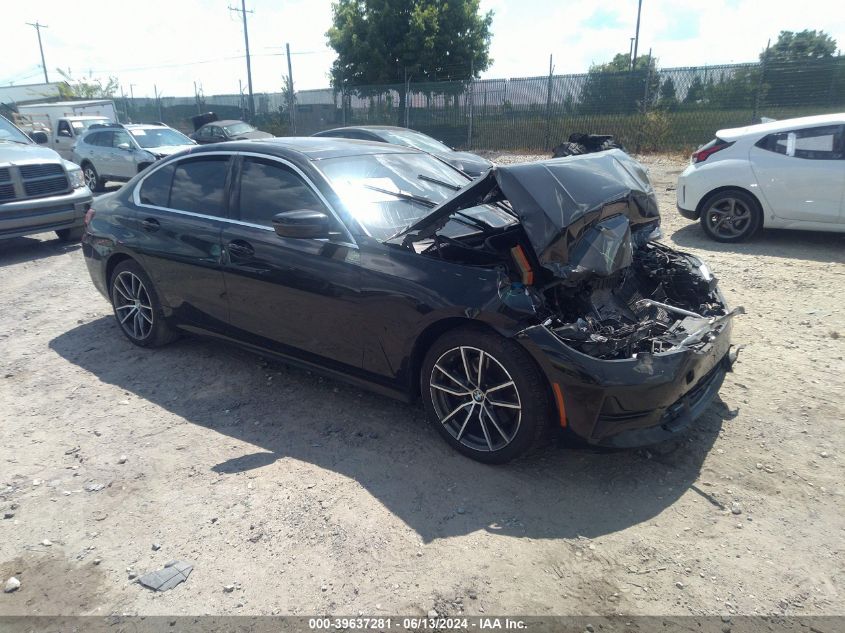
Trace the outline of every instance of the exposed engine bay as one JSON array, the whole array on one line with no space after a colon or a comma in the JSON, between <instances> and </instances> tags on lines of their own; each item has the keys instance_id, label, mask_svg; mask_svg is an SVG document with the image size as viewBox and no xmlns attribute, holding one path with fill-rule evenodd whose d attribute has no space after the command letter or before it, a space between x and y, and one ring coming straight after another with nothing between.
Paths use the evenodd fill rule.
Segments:
<instances>
[{"instance_id":1,"label":"exposed engine bay","mask_svg":"<svg viewBox=\"0 0 845 633\"><path fill-rule=\"evenodd\" d=\"M620 151L492 170L491 174L461 192L450 202L443 203L438 221L419 224L406 234L401 244L422 255L471 266L497 269L500 273L499 297L508 308L526 314L526 321L546 327L567 346L590 356L604 360L625 359L679 349L701 349L719 333L727 320L744 309L728 312L709 268L693 255L679 252L652 239L659 222L656 199L642 166ZM471 213L479 205L496 205L520 220L507 226L485 226L483 213Z\"/></svg>"}]
</instances>

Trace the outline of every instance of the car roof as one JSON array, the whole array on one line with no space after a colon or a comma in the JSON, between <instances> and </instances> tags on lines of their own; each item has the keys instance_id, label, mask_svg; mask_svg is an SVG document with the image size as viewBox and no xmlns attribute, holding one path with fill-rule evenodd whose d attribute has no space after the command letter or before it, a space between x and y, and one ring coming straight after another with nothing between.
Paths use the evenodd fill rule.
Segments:
<instances>
[{"instance_id":1,"label":"car roof","mask_svg":"<svg viewBox=\"0 0 845 633\"><path fill-rule=\"evenodd\" d=\"M205 151L220 151L224 149L237 152L257 152L289 158L297 157L311 161L350 156L385 154L424 154L424 152L408 147L388 144L372 141L366 141L328 137L315 137L277 137L228 142L224 145L216 144L205 145L194 149L192 153L201 153Z\"/></svg>"},{"instance_id":2,"label":"car roof","mask_svg":"<svg viewBox=\"0 0 845 633\"><path fill-rule=\"evenodd\" d=\"M153 129L168 128L170 127L162 124L144 124L138 123L140 124L123 124L123 127L127 129Z\"/></svg>"},{"instance_id":3,"label":"car roof","mask_svg":"<svg viewBox=\"0 0 845 633\"><path fill-rule=\"evenodd\" d=\"M326 134L343 130L354 130L374 132L383 131L408 132L414 132L420 134L424 134L424 133L408 128L396 126L380 125L373 125L363 126L356 125L352 126L345 126L322 131L317 134Z\"/></svg>"},{"instance_id":4,"label":"car roof","mask_svg":"<svg viewBox=\"0 0 845 633\"><path fill-rule=\"evenodd\" d=\"M755 135L754 136L791 130L792 129L845 123L845 113L833 113L774 121L741 127L721 129L717 131L716 136L721 139L727 141L736 140L745 136Z\"/></svg>"}]
</instances>

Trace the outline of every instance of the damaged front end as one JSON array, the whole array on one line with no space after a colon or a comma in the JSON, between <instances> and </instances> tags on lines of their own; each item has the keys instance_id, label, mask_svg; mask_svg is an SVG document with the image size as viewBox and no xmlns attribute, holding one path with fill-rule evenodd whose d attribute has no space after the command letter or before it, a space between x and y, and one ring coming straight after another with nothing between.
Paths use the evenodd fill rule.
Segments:
<instances>
[{"instance_id":1,"label":"damaged front end","mask_svg":"<svg viewBox=\"0 0 845 633\"><path fill-rule=\"evenodd\" d=\"M617 446L652 443L685 426L712 400L734 358L730 353L730 320L743 309L728 310L710 269L696 257L653 241L660 227L656 197L643 167L622 151L614 150L597 154L496 168L466 187L393 241L422 255L471 266L499 269L498 302L516 316L519 325L514 333L563 392L561 419L589 441ZM486 225L484 219L492 206L515 217L511 224Z\"/></svg>"}]
</instances>

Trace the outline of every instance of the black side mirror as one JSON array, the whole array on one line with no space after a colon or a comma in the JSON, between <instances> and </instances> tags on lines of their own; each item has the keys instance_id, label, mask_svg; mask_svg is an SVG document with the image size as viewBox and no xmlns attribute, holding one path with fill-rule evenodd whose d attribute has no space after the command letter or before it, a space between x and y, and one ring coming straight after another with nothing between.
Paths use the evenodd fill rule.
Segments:
<instances>
[{"instance_id":1,"label":"black side mirror","mask_svg":"<svg viewBox=\"0 0 845 633\"><path fill-rule=\"evenodd\" d=\"M45 132L41 131L34 131L30 134L30 138L37 144L47 144L49 141L49 137Z\"/></svg>"},{"instance_id":2,"label":"black side mirror","mask_svg":"<svg viewBox=\"0 0 845 633\"><path fill-rule=\"evenodd\" d=\"M273 227L277 235L288 238L329 238L329 219L325 213L313 210L302 209L279 213L274 216L272 220Z\"/></svg>"}]
</instances>

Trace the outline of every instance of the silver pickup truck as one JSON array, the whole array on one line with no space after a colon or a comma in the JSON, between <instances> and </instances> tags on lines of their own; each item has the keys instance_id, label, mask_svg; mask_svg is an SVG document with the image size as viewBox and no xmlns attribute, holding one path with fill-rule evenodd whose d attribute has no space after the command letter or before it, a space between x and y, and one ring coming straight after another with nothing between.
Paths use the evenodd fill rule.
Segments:
<instances>
[{"instance_id":1,"label":"silver pickup truck","mask_svg":"<svg viewBox=\"0 0 845 633\"><path fill-rule=\"evenodd\" d=\"M32 234L55 231L60 239L67 241L79 240L84 230L84 217L92 202L92 193L85 184L81 169L78 165L63 159L53 150L38 146L29 136L0 115L0 240ZM33 136L44 132L34 132Z\"/></svg>"}]
</instances>

